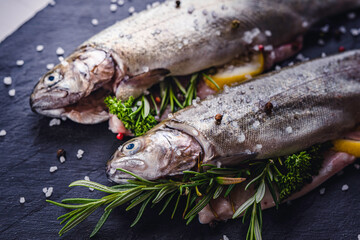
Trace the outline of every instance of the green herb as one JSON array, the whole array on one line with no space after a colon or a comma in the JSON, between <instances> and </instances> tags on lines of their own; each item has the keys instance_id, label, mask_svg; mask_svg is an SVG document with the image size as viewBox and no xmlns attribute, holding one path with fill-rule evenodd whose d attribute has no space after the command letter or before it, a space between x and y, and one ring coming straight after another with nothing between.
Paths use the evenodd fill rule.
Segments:
<instances>
[{"instance_id":1,"label":"green herb","mask_svg":"<svg viewBox=\"0 0 360 240\"><path fill-rule=\"evenodd\" d=\"M218 168L213 165L208 165L201 167L209 167L209 169L201 172L185 171L182 181L166 180L162 180L150 181L142 178L124 169L117 169L131 175L136 179L128 180L127 184L108 187L94 182L83 180L76 181L70 184L70 187L77 186L81 186L95 189L109 194L99 199L72 198L70 199L64 199L61 204L50 200L46 201L55 205L73 210L57 218L62 220L61 224L66 223L63 228L58 232L60 236L70 230L85 219L101 206L105 206L104 213L100 219L91 235L94 236L100 229L113 209L121 205L129 204L125 210L129 210L139 205L140 209L136 218L131 226L134 226L140 219L147 205L150 203L154 204L163 203L163 207L160 214L168 207L174 196L178 196L173 209L172 219L178 207L179 203L181 197L186 198L186 205L183 212L184 219L188 225L204 207L209 203L211 199L217 199L225 189L247 180L236 176L247 174L242 170L222 168Z\"/></svg>"},{"instance_id":2,"label":"green herb","mask_svg":"<svg viewBox=\"0 0 360 240\"><path fill-rule=\"evenodd\" d=\"M157 122L154 117L153 112L155 111L151 111L149 102L145 96L141 96L136 100L131 96L127 101L123 102L121 100L117 100L116 97L113 97L110 96L105 99L105 102L109 109L110 113L115 115L121 120L125 127L133 132L135 136L141 136L157 124Z\"/></svg>"},{"instance_id":3,"label":"green herb","mask_svg":"<svg viewBox=\"0 0 360 240\"><path fill-rule=\"evenodd\" d=\"M316 145L312 147L305 151L299 153L293 154L287 157L278 158L277 171L278 178L277 182L279 189L280 196L280 200L284 200L294 193L301 190L304 186L312 181L312 176L317 175L322 165L323 161L323 156L321 155L322 149L327 148L327 144L323 145Z\"/></svg>"},{"instance_id":4,"label":"green herb","mask_svg":"<svg viewBox=\"0 0 360 240\"><path fill-rule=\"evenodd\" d=\"M182 85L176 77L173 77L164 81L160 83L160 94L162 99L160 107L160 116L164 112L169 103L170 105L171 112L176 112L176 111L192 104L192 100L196 98L196 88L198 81L198 74L193 74L186 89ZM182 103L177 96L184 100Z\"/></svg>"},{"instance_id":5,"label":"green herb","mask_svg":"<svg viewBox=\"0 0 360 240\"><path fill-rule=\"evenodd\" d=\"M242 182L247 178L252 179L246 184L245 191L251 188L255 193L234 212L233 219L243 215L243 223L249 220L249 226L247 234L247 240L262 240L262 215L261 202L265 195L266 189L269 190L277 207L280 202L295 192L299 190L311 180L312 176L317 175L323 161L321 151L328 146L326 144L314 146L304 151L285 157L280 157L275 161L271 159L245 163L241 169L219 168L210 164L204 164L199 167L199 172L193 171L184 171L182 180L165 179L153 181L146 180L124 169L117 169L135 177L133 181L129 179L127 184L108 187L94 182L82 180L74 182L69 186L81 186L95 189L109 194L99 199L74 198L64 199L61 204L50 200L46 202L65 208L73 209L72 211L61 216L57 219L63 219L61 224L66 223L59 233L61 235L73 228L101 206L106 206L103 214L91 235L95 235L102 226L113 209L121 205L128 204L126 211L140 205L139 213L131 226L133 226L138 222L149 203L155 204L162 203L163 206L159 214L161 214L174 203L171 218L173 218L178 208L181 197L186 201L182 216L188 225L196 216L211 200L222 196L227 197L237 184Z\"/></svg>"},{"instance_id":6,"label":"green herb","mask_svg":"<svg viewBox=\"0 0 360 240\"><path fill-rule=\"evenodd\" d=\"M220 90L220 88L216 82L208 75L204 73L201 74L206 78L219 90Z\"/></svg>"},{"instance_id":7,"label":"green herb","mask_svg":"<svg viewBox=\"0 0 360 240\"><path fill-rule=\"evenodd\" d=\"M253 170L255 177L246 185L245 190L247 190L250 186L254 186L255 191L254 195L241 205L235 212L233 216L233 219L238 217L242 214L244 214L243 219L243 223L248 219L250 219L246 240L258 240L262 239L261 235L262 223L262 215L261 202L265 195L266 186L273 192L272 196L275 203L278 205L278 201L274 187L274 183L275 185L273 170L272 171L273 162L271 161L266 162L258 162L253 165Z\"/></svg>"}]
</instances>

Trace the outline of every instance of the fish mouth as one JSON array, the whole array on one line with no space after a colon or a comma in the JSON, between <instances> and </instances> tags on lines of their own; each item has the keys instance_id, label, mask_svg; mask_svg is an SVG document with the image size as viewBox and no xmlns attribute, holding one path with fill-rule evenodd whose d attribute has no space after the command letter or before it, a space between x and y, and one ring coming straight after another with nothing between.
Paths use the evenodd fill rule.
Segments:
<instances>
[{"instance_id":1,"label":"fish mouth","mask_svg":"<svg viewBox=\"0 0 360 240\"><path fill-rule=\"evenodd\" d=\"M63 104L60 97L57 101L53 96L45 96L37 99L33 93L30 99L30 106L33 112L42 115L49 117L58 118L67 118L75 122L83 124L94 124L99 123L105 121L109 119L109 114L106 106L104 102L105 97L109 96L111 93L111 91L103 88L99 88L86 97L81 97L78 95L73 95L72 99L68 102L75 102L71 104ZM61 96L65 97L70 95L65 91L58 92L60 93L56 96Z\"/></svg>"},{"instance_id":2,"label":"fish mouth","mask_svg":"<svg viewBox=\"0 0 360 240\"><path fill-rule=\"evenodd\" d=\"M131 175L126 173L119 170L117 169L121 168L129 171L133 171L134 167L138 167L137 171L142 171L146 170L147 167L144 160L129 157L125 157L120 160L116 161L112 159L109 160L107 165L106 172L107 177L111 182L120 183L126 183L128 180L136 178Z\"/></svg>"}]
</instances>

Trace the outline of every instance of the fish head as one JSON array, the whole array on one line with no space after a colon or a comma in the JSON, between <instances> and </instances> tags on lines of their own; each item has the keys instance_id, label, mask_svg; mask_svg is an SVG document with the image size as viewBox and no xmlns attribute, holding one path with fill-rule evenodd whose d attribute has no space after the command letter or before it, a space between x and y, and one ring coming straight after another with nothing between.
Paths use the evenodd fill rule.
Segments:
<instances>
[{"instance_id":1,"label":"fish head","mask_svg":"<svg viewBox=\"0 0 360 240\"><path fill-rule=\"evenodd\" d=\"M33 111L51 117L60 117L66 111L65 108L72 105L76 104L109 81L113 78L115 71L115 65L111 55L105 51L89 47L85 47L75 52L44 75L36 85L30 98L30 104Z\"/></svg>"},{"instance_id":2,"label":"fish head","mask_svg":"<svg viewBox=\"0 0 360 240\"><path fill-rule=\"evenodd\" d=\"M179 130L162 128L163 129L152 130L142 136L130 140L119 147L107 164L107 175L110 180L117 183L121 183L133 177L117 169L121 168L127 170L145 179L152 180L168 176L176 175L180 174L184 171L192 168L196 165L199 158L202 153L202 148L195 138Z\"/></svg>"}]
</instances>

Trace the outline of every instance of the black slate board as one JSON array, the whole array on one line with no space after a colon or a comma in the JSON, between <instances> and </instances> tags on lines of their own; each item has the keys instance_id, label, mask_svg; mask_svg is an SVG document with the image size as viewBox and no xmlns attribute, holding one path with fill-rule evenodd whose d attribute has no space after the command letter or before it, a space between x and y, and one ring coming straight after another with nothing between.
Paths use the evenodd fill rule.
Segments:
<instances>
[{"instance_id":1,"label":"black slate board","mask_svg":"<svg viewBox=\"0 0 360 240\"><path fill-rule=\"evenodd\" d=\"M101 197L102 193L92 192L82 188L67 188L71 182L88 176L93 180L104 184L108 184L104 171L105 162L120 143L107 129L107 123L90 126L81 125L68 121L62 122L60 126L49 127L50 119L32 113L29 107L29 96L33 87L41 75L46 73L46 63L57 63L56 48L62 46L68 54L82 42L102 29L128 16L128 7L135 6L136 12L145 9L150 0L144 1L138 0L128 1L114 13L109 12L110 1L90 0L61 0L53 7L47 7L0 44L0 80L9 75L14 79L11 88L0 83L0 129L7 130L7 135L0 138L0 239L56 239L60 227L56 218L67 211L46 203L42 188L53 186L54 192L50 199L57 201L70 197ZM302 198L281 206L279 210L271 209L264 212L264 220L263 235L264 239L356 239L360 231L360 171L349 165L341 176L336 176L321 186L326 188L326 195L319 195L319 188ZM158 209L148 209L141 220L134 228L128 228L136 215L135 211L126 212L122 207L112 214L95 239L220 239L225 234L231 239L245 239L247 228L239 220L220 223L214 228L194 222L187 227L179 214L173 220L169 220L169 211L162 216L157 215ZM337 53L339 45L349 49L360 48L360 41L348 33L337 39L330 34L324 36L326 45L318 46L319 28L326 23L330 23L331 31L341 25L345 25L347 29L360 26L360 17L350 21L344 14L327 20L315 27L305 39L305 45L302 53L309 58L319 57L322 52ZM100 216L99 211L63 237L66 239L87 239ZM61 165L56 158L57 148L64 148L67 152L67 161ZM76 153L79 148L85 149L83 160L76 159ZM35 52L35 46L42 43L45 47L42 53ZM8 94L8 89L15 87L17 96L11 98ZM96 28L91 25L91 18L97 18L100 22ZM26 63L21 67L17 67L15 61L22 58ZM57 165L59 169L54 173L49 173L49 167ZM347 192L341 192L342 184L348 184L350 188ZM20 204L18 199L23 196L27 199L25 204Z\"/></svg>"}]
</instances>

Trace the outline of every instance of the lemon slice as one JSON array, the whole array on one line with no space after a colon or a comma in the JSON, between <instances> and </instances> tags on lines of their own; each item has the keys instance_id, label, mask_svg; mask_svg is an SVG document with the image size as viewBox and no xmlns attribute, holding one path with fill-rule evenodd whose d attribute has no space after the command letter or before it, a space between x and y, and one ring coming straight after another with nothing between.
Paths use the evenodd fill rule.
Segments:
<instances>
[{"instance_id":1,"label":"lemon slice","mask_svg":"<svg viewBox=\"0 0 360 240\"><path fill-rule=\"evenodd\" d=\"M253 55L250 61L246 62L236 59L229 64L217 69L217 73L209 76L218 84L218 86L222 89L224 85L231 85L235 83L239 83L245 81L249 79L253 76L257 75L263 72L264 68L264 57L262 52ZM205 77L204 76L204 80L208 86L215 90L218 90L214 84Z\"/></svg>"},{"instance_id":2,"label":"lemon slice","mask_svg":"<svg viewBox=\"0 0 360 240\"><path fill-rule=\"evenodd\" d=\"M334 144L333 150L340 152L345 152L349 154L353 155L356 157L360 157L360 141L351 140L343 139L333 140L333 146Z\"/></svg>"}]
</instances>

